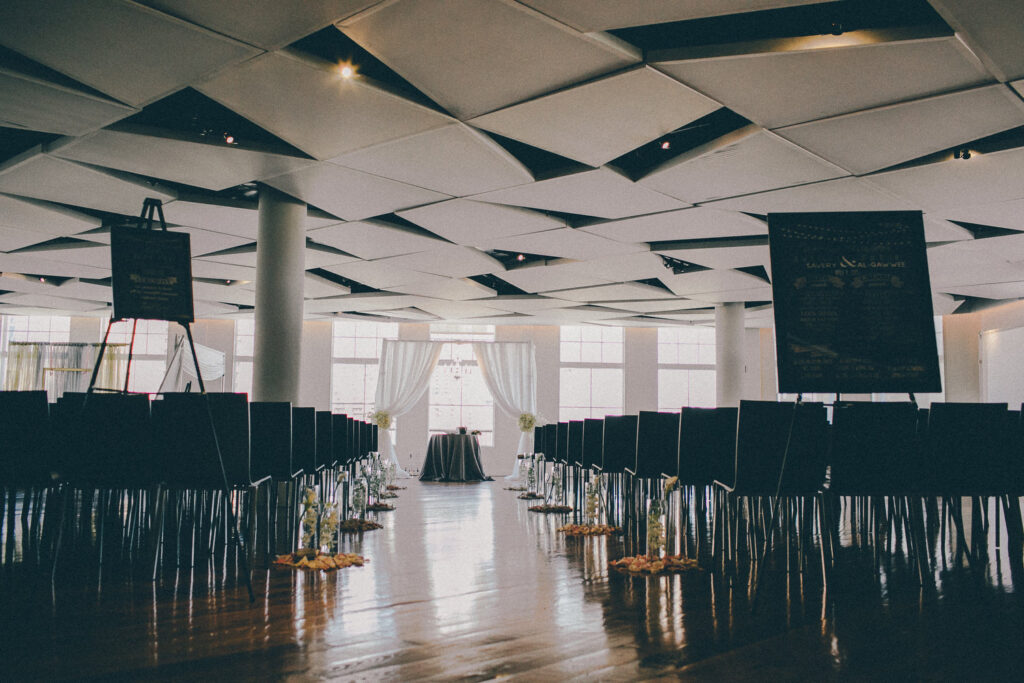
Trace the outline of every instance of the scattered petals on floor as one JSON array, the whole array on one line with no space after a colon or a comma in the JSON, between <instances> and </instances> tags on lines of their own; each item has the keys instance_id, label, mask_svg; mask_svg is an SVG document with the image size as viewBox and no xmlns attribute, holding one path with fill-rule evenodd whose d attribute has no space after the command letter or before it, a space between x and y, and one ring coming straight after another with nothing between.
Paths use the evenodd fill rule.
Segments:
<instances>
[{"instance_id":1,"label":"scattered petals on floor","mask_svg":"<svg viewBox=\"0 0 1024 683\"><path fill-rule=\"evenodd\" d=\"M604 524L567 524L557 529L557 531L562 532L569 536L598 536L611 535L621 533L621 528Z\"/></svg>"},{"instance_id":2,"label":"scattered petals on floor","mask_svg":"<svg viewBox=\"0 0 1024 683\"><path fill-rule=\"evenodd\" d=\"M359 533L382 528L382 524L368 520L355 518L351 518L338 523L338 530L344 533Z\"/></svg>"},{"instance_id":3,"label":"scattered petals on floor","mask_svg":"<svg viewBox=\"0 0 1024 683\"><path fill-rule=\"evenodd\" d=\"M332 571L353 566L361 566L370 561L358 554L344 553L333 555L309 550L305 550L278 556L273 564L279 566L312 571Z\"/></svg>"},{"instance_id":4,"label":"scattered petals on floor","mask_svg":"<svg viewBox=\"0 0 1024 683\"><path fill-rule=\"evenodd\" d=\"M543 499L543 496L533 492L526 492L518 496L519 499L528 500L536 500Z\"/></svg>"},{"instance_id":5,"label":"scattered petals on floor","mask_svg":"<svg viewBox=\"0 0 1024 683\"><path fill-rule=\"evenodd\" d=\"M533 506L528 508L529 511L549 514L564 513L572 512L573 508L565 505L549 504Z\"/></svg>"},{"instance_id":6,"label":"scattered petals on floor","mask_svg":"<svg viewBox=\"0 0 1024 683\"><path fill-rule=\"evenodd\" d=\"M699 569L698 560L681 556L652 557L640 555L641 556L626 557L609 562L609 566L620 571L636 574L646 574L673 573Z\"/></svg>"},{"instance_id":7,"label":"scattered petals on floor","mask_svg":"<svg viewBox=\"0 0 1024 683\"><path fill-rule=\"evenodd\" d=\"M392 511L396 508L391 505L386 503L382 503L378 502L373 504L367 505L365 509L368 511L376 512L385 511Z\"/></svg>"}]
</instances>

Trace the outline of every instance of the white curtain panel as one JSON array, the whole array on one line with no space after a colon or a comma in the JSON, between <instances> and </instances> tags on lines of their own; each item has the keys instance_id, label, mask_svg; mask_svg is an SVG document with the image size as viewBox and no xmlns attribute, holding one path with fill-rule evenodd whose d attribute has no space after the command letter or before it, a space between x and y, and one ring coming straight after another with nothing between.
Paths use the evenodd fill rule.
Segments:
<instances>
[{"instance_id":1,"label":"white curtain panel","mask_svg":"<svg viewBox=\"0 0 1024 683\"><path fill-rule=\"evenodd\" d=\"M87 389L99 344L75 343L11 342L9 349L7 368L3 387L8 390L47 390L49 401L54 401L66 392L83 392ZM100 388L119 389L123 387L127 363L127 348L123 345L108 345L95 385Z\"/></svg>"},{"instance_id":2,"label":"white curtain panel","mask_svg":"<svg viewBox=\"0 0 1024 683\"><path fill-rule=\"evenodd\" d=\"M519 416L526 412L536 416L536 372L535 349L532 342L490 342L472 344L473 349L484 380L497 406L506 414L518 423ZM516 455L531 452L533 434L531 430L521 433ZM512 473L507 479L518 479L520 461L517 456Z\"/></svg>"},{"instance_id":3,"label":"white curtain panel","mask_svg":"<svg viewBox=\"0 0 1024 683\"><path fill-rule=\"evenodd\" d=\"M429 388L431 374L437 365L443 346L443 342L395 340L384 340L381 353L374 407L377 412L383 411L395 418L409 411ZM389 452L398 476L407 477L408 473L401 468L388 431L381 429L380 436L385 452Z\"/></svg>"},{"instance_id":4,"label":"white curtain panel","mask_svg":"<svg viewBox=\"0 0 1024 683\"><path fill-rule=\"evenodd\" d=\"M187 377L198 378L191 351L184 337L178 337L173 355L157 393L174 392L183 391L188 382ZM199 363L202 378L204 382L213 381L224 377L226 365L224 352L196 343L195 348Z\"/></svg>"}]
</instances>

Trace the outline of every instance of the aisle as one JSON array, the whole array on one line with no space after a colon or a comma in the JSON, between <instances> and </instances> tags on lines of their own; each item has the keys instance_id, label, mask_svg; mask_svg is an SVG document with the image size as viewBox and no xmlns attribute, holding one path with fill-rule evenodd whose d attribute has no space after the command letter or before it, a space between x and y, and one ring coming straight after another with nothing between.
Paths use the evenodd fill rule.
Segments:
<instances>
[{"instance_id":1,"label":"aisle","mask_svg":"<svg viewBox=\"0 0 1024 683\"><path fill-rule=\"evenodd\" d=\"M530 681L581 678L632 680L682 672L706 677L761 680L769 673L787 678L820 680L842 675L952 676L980 671L1010 675L1023 659L1019 649L1005 646L1008 638L1020 639L1021 605L1014 595L950 571L937 593L921 593L897 565L879 586L863 571L841 585L838 609L823 619L821 588L799 575L769 574L763 612L751 618L743 578L732 588L720 577L701 572L650 580L607 573L607 560L622 553L618 540L566 538L554 531L561 521L529 512L504 481L464 484L421 483L410 479L396 502L397 510L378 516L385 528L348 541L343 549L368 556L370 565L321 576L276 569L256 571L257 604L251 606L233 578L224 586L196 571L170 575L157 584L106 577L98 587L95 573L63 581L52 604L47 586L15 590L0 582L0 626L3 632L0 678L79 678L91 676L204 680L224 679L483 680L514 675Z\"/></svg>"}]
</instances>

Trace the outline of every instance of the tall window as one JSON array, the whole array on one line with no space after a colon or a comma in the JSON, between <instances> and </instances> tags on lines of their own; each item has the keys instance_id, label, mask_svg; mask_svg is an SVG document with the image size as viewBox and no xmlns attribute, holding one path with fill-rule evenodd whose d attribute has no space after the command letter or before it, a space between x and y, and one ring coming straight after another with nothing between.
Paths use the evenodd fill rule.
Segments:
<instances>
[{"instance_id":1,"label":"tall window","mask_svg":"<svg viewBox=\"0 0 1024 683\"><path fill-rule=\"evenodd\" d=\"M108 343L131 344L133 323L135 327L135 338L129 375L129 391L153 393L158 390L167 368L168 333L169 325L168 321L150 320L126 321L114 322L108 338Z\"/></svg>"},{"instance_id":2,"label":"tall window","mask_svg":"<svg viewBox=\"0 0 1024 683\"><path fill-rule=\"evenodd\" d=\"M711 327L688 326L658 328L658 407L660 411L677 411L682 407L714 407L716 403L715 356L715 329Z\"/></svg>"},{"instance_id":3,"label":"tall window","mask_svg":"<svg viewBox=\"0 0 1024 683\"><path fill-rule=\"evenodd\" d=\"M332 338L332 377L331 406L332 412L342 413L361 419L373 411L378 374L379 357L384 339L393 339L398 337L398 324L339 320L333 323Z\"/></svg>"},{"instance_id":4,"label":"tall window","mask_svg":"<svg viewBox=\"0 0 1024 683\"><path fill-rule=\"evenodd\" d=\"M252 390L254 335L254 319L249 318L245 319L236 319L235 324L235 336L233 370L233 391L237 393L245 393L251 396Z\"/></svg>"},{"instance_id":5,"label":"tall window","mask_svg":"<svg viewBox=\"0 0 1024 683\"><path fill-rule=\"evenodd\" d=\"M586 326L562 326L560 330L560 380L559 421L595 418L622 413L624 404L623 359L624 334L622 327Z\"/></svg>"},{"instance_id":6,"label":"tall window","mask_svg":"<svg viewBox=\"0 0 1024 683\"><path fill-rule=\"evenodd\" d=\"M465 342L481 341L485 342L494 341L494 326L438 324L431 327L431 339L455 342L444 345L437 369L431 377L429 427L430 432L443 432L464 426L469 430L479 430L481 446L493 446L494 412L493 400L484 382L470 344Z\"/></svg>"},{"instance_id":7,"label":"tall window","mask_svg":"<svg viewBox=\"0 0 1024 683\"><path fill-rule=\"evenodd\" d=\"M0 381L6 377L6 371L9 342L47 342L54 343L70 341L70 316L32 316L0 316Z\"/></svg>"}]
</instances>

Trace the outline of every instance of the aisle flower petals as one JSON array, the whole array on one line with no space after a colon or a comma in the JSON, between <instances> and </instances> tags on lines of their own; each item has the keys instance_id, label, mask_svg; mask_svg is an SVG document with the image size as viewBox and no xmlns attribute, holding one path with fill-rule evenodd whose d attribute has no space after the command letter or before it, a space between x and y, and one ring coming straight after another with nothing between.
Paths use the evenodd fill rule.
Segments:
<instances>
[{"instance_id":1,"label":"aisle flower petals","mask_svg":"<svg viewBox=\"0 0 1024 683\"><path fill-rule=\"evenodd\" d=\"M611 535L621 533L621 529L617 527L604 524L568 524L557 529L557 531L562 532L569 536L598 536Z\"/></svg>"},{"instance_id":2,"label":"aisle flower petals","mask_svg":"<svg viewBox=\"0 0 1024 683\"><path fill-rule=\"evenodd\" d=\"M382 528L382 525L376 522L368 520L356 518L352 518L341 521L338 525L338 531L345 533L359 533Z\"/></svg>"},{"instance_id":3,"label":"aisle flower petals","mask_svg":"<svg viewBox=\"0 0 1024 683\"><path fill-rule=\"evenodd\" d=\"M565 505L551 504L546 504L542 505L532 506L527 509L532 512L549 513L567 513L572 512L573 508Z\"/></svg>"},{"instance_id":4,"label":"aisle flower petals","mask_svg":"<svg viewBox=\"0 0 1024 683\"><path fill-rule=\"evenodd\" d=\"M307 550L277 556L273 564L279 566L312 571L332 571L353 566L362 566L369 561L365 557L355 554L343 553L334 555Z\"/></svg>"},{"instance_id":5,"label":"aisle flower petals","mask_svg":"<svg viewBox=\"0 0 1024 683\"><path fill-rule=\"evenodd\" d=\"M674 556L654 557L639 555L641 556L626 557L609 562L609 566L620 571L639 574L677 573L699 569L698 560L678 555Z\"/></svg>"}]
</instances>

